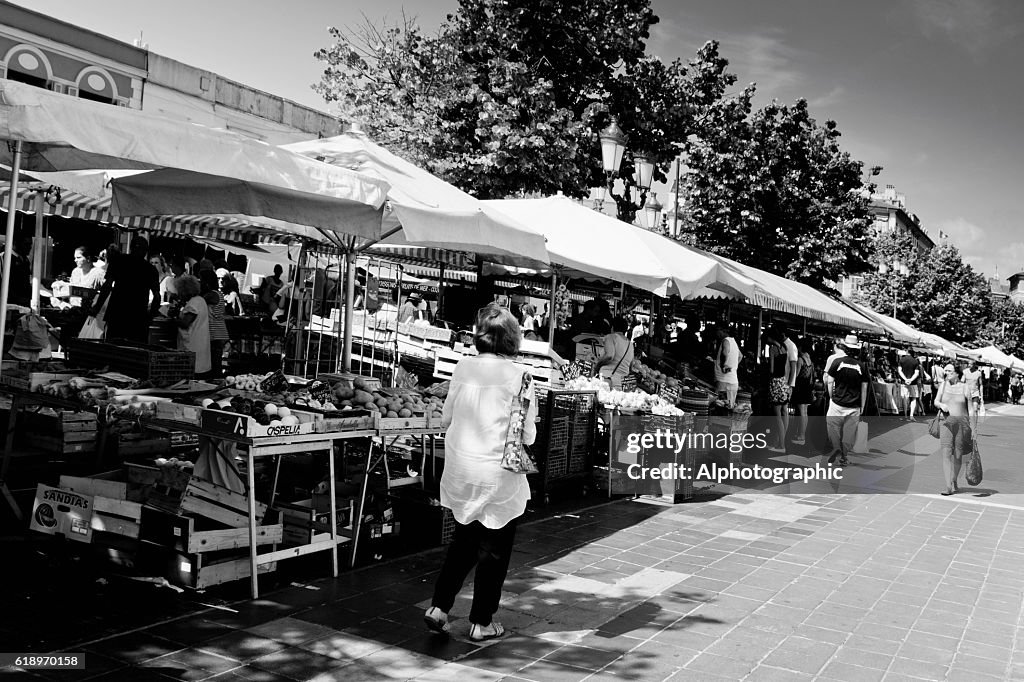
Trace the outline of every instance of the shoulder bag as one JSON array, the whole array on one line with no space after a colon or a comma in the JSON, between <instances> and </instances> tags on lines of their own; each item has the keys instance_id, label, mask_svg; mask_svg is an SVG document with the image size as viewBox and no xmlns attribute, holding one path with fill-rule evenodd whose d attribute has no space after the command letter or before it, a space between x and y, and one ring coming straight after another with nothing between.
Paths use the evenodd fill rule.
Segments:
<instances>
[{"instance_id":1,"label":"shoulder bag","mask_svg":"<svg viewBox=\"0 0 1024 682\"><path fill-rule=\"evenodd\" d=\"M524 372L521 387L519 393L513 397L509 423L501 463L503 469L520 474L534 474L539 473L539 469L528 451L524 442L525 424L529 406L529 400L526 396L532 382L532 378L529 372Z\"/></svg>"},{"instance_id":2,"label":"shoulder bag","mask_svg":"<svg viewBox=\"0 0 1024 682\"><path fill-rule=\"evenodd\" d=\"M942 411L940 410L930 422L928 430L929 435L935 438L940 438L941 428L944 418Z\"/></svg>"}]
</instances>

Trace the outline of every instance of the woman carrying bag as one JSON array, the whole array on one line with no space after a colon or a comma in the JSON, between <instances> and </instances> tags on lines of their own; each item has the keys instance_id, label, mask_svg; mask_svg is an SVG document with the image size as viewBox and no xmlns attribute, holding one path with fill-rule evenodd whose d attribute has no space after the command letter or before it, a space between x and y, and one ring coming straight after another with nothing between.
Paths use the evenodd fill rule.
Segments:
<instances>
[{"instance_id":1,"label":"woman carrying bag","mask_svg":"<svg viewBox=\"0 0 1024 682\"><path fill-rule=\"evenodd\" d=\"M960 491L957 482L962 464L962 458L971 439L969 423L968 398L962 378L962 370L948 363L943 369L945 380L940 386L934 402L936 409L946 413L939 426L940 436L940 448L946 487L940 494L948 496Z\"/></svg>"},{"instance_id":2,"label":"woman carrying bag","mask_svg":"<svg viewBox=\"0 0 1024 682\"><path fill-rule=\"evenodd\" d=\"M491 620L497 610L511 555L517 522L524 512L531 493L526 475L508 469L509 445L521 447L532 444L536 436L536 404L531 376L510 360L520 351L521 331L518 322L508 310L492 303L479 310L473 339L479 355L462 358L454 370L443 413L443 423L447 425L445 467L440 483L441 505L452 510L456 523L455 534L436 584L431 606L424 614L424 622L433 632L449 633L448 615L469 571L476 567L469 636L475 642L499 637L505 632L501 624Z\"/></svg>"}]
</instances>

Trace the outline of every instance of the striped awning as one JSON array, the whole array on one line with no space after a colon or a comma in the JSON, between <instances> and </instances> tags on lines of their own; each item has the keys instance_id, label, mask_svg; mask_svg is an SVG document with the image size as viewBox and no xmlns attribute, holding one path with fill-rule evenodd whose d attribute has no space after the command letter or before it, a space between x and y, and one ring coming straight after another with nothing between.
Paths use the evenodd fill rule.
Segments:
<instances>
[{"instance_id":1,"label":"striped awning","mask_svg":"<svg viewBox=\"0 0 1024 682\"><path fill-rule=\"evenodd\" d=\"M271 232L267 229L236 218L205 215L188 215L149 217L113 217L110 212L110 198L96 198L64 190L58 205L43 203L45 214L108 224L131 230L142 230L169 236L202 238L253 244ZM15 206L18 211L35 214L37 188L23 187L18 190ZM1 187L0 192L0 209L8 208L9 187Z\"/></svg>"}]
</instances>

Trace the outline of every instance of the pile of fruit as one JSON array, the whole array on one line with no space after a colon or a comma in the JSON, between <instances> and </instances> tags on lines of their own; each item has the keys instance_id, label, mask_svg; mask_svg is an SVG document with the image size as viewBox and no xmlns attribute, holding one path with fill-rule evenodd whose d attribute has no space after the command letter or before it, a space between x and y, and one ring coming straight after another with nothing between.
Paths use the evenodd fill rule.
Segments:
<instances>
[{"instance_id":1,"label":"pile of fruit","mask_svg":"<svg viewBox=\"0 0 1024 682\"><path fill-rule=\"evenodd\" d=\"M681 416L686 413L659 396L641 391L626 392L615 390L600 390L598 394L598 400L607 407L617 407L621 409L651 412L658 415L671 416Z\"/></svg>"},{"instance_id":2,"label":"pile of fruit","mask_svg":"<svg viewBox=\"0 0 1024 682\"><path fill-rule=\"evenodd\" d=\"M253 374L244 374L233 376L227 376L225 379L225 385L230 388L234 388L241 390L256 391L264 380L272 376L273 372L261 375Z\"/></svg>"},{"instance_id":3,"label":"pile of fruit","mask_svg":"<svg viewBox=\"0 0 1024 682\"><path fill-rule=\"evenodd\" d=\"M443 407L443 399L436 396L425 396L415 391L391 389L386 393L339 385L334 388L337 403L342 411L349 409L365 409L379 412L382 416L392 418L401 417L406 418L425 413L433 419L440 419Z\"/></svg>"},{"instance_id":4,"label":"pile of fruit","mask_svg":"<svg viewBox=\"0 0 1024 682\"><path fill-rule=\"evenodd\" d=\"M671 388L679 386L680 382L677 378L669 376L662 372L649 367L639 360L634 359L630 367L630 371L639 375L643 384L649 387L653 388L664 384Z\"/></svg>"},{"instance_id":5,"label":"pile of fruit","mask_svg":"<svg viewBox=\"0 0 1024 682\"><path fill-rule=\"evenodd\" d=\"M610 386L609 382L605 379L600 378L578 377L565 382L565 390L588 391L608 391Z\"/></svg>"},{"instance_id":6,"label":"pile of fruit","mask_svg":"<svg viewBox=\"0 0 1024 682\"><path fill-rule=\"evenodd\" d=\"M288 406L262 400L247 398L240 395L215 401L210 398L203 399L200 404L204 408L215 409L251 417L261 425L277 425L286 426L298 424L299 420Z\"/></svg>"}]
</instances>

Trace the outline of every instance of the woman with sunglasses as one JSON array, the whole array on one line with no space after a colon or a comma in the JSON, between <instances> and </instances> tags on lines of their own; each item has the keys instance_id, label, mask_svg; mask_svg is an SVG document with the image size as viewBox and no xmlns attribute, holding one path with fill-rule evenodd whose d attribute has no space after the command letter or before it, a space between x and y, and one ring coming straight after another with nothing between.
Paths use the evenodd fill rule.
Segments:
<instances>
[{"instance_id":1,"label":"woman with sunglasses","mask_svg":"<svg viewBox=\"0 0 1024 682\"><path fill-rule=\"evenodd\" d=\"M963 370L947 363L943 369L944 380L937 392L934 403L937 409L945 412L946 416L940 428L940 449L946 486L946 490L942 491L941 495L951 495L959 491L957 480L961 468L963 455L970 437L968 397L963 380Z\"/></svg>"}]
</instances>

